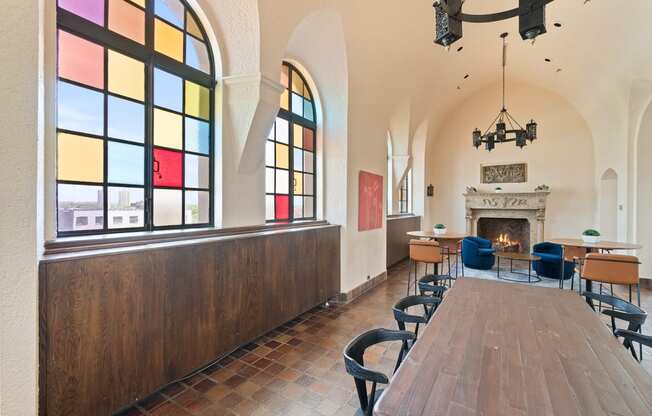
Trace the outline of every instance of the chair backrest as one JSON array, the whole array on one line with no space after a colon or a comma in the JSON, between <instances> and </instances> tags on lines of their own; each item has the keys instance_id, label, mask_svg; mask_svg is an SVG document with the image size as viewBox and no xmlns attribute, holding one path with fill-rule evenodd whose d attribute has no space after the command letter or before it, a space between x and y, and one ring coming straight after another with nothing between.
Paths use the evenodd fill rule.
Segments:
<instances>
[{"instance_id":1,"label":"chair backrest","mask_svg":"<svg viewBox=\"0 0 652 416\"><path fill-rule=\"evenodd\" d=\"M394 317L398 324L400 330L405 330L405 323L412 323L417 324L417 328L415 331L415 336L418 332L418 324L424 324L428 323L436 307L441 303L441 299L430 296L407 296L396 303L393 308ZM424 310L423 314L416 315L406 312L409 308L416 306L423 306Z\"/></svg>"},{"instance_id":2,"label":"chair backrest","mask_svg":"<svg viewBox=\"0 0 652 416\"><path fill-rule=\"evenodd\" d=\"M544 253L553 254L561 256L562 250L563 249L561 245L556 244L548 242L544 242L533 245L533 252L538 253Z\"/></svg>"},{"instance_id":3,"label":"chair backrest","mask_svg":"<svg viewBox=\"0 0 652 416\"><path fill-rule=\"evenodd\" d=\"M582 270L582 278L605 283L628 285L634 285L639 283L639 269L640 263L637 257L625 255L609 254L589 253L585 258L584 264Z\"/></svg>"},{"instance_id":4,"label":"chair backrest","mask_svg":"<svg viewBox=\"0 0 652 416\"><path fill-rule=\"evenodd\" d=\"M343 354L347 373L353 377L355 382L361 408L367 415L371 415L373 405L375 401L376 383L388 384L389 380L387 376L379 372L369 369L364 366L364 353L367 348L380 343L392 341L401 341L405 347L407 341L416 339L416 335L410 332L404 331L396 331L384 329L373 329L362 334L351 341L345 348ZM398 368L403 357L403 347L397 361L396 368ZM366 383L368 381L372 383L372 391L368 395Z\"/></svg>"},{"instance_id":5,"label":"chair backrest","mask_svg":"<svg viewBox=\"0 0 652 416\"><path fill-rule=\"evenodd\" d=\"M425 240L412 240L409 242L410 254L410 259L417 262L429 263L433 264L438 263L442 263L443 260L441 247L440 247L438 242Z\"/></svg>"},{"instance_id":6,"label":"chair backrest","mask_svg":"<svg viewBox=\"0 0 652 416\"><path fill-rule=\"evenodd\" d=\"M647 313L642 309L640 307L615 296L590 292L583 292L581 295L593 301L597 301L612 307L601 310L603 314L611 317L612 325L612 330L616 330L615 318L621 320L628 322L628 330L638 331L645 322L647 318Z\"/></svg>"},{"instance_id":7,"label":"chair backrest","mask_svg":"<svg viewBox=\"0 0 652 416\"><path fill-rule=\"evenodd\" d=\"M589 250L583 247L566 246L564 249L564 254L566 262L567 261L574 261L574 259L582 259L587 255L588 251Z\"/></svg>"},{"instance_id":8,"label":"chair backrest","mask_svg":"<svg viewBox=\"0 0 652 416\"><path fill-rule=\"evenodd\" d=\"M465 238L464 241L472 243L476 245L480 248L491 248L493 243L489 240L479 237L474 236L470 236Z\"/></svg>"},{"instance_id":9,"label":"chair backrest","mask_svg":"<svg viewBox=\"0 0 652 416\"><path fill-rule=\"evenodd\" d=\"M443 299L445 293L448 287L434 284L433 283L439 282L435 280L436 276L430 275L419 279L418 286L421 295L423 296L427 294L430 296L441 299Z\"/></svg>"}]
</instances>

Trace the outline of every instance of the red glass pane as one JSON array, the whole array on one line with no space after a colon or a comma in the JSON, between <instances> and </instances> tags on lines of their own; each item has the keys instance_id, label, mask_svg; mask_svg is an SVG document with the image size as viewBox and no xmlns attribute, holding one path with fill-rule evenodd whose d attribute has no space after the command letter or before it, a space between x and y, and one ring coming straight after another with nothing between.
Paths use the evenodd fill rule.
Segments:
<instances>
[{"instance_id":1,"label":"red glass pane","mask_svg":"<svg viewBox=\"0 0 652 416\"><path fill-rule=\"evenodd\" d=\"M285 195L278 195L274 198L276 199L275 208L275 216L276 220L285 220L289 219L289 196Z\"/></svg>"},{"instance_id":2,"label":"red glass pane","mask_svg":"<svg viewBox=\"0 0 652 416\"><path fill-rule=\"evenodd\" d=\"M182 153L168 150L158 149L154 149L153 174L154 182L154 186L173 187L178 188L182 188Z\"/></svg>"},{"instance_id":3,"label":"red glass pane","mask_svg":"<svg viewBox=\"0 0 652 416\"><path fill-rule=\"evenodd\" d=\"M310 129L304 128L304 136L303 145L304 149L310 151L314 151L314 131Z\"/></svg>"}]
</instances>

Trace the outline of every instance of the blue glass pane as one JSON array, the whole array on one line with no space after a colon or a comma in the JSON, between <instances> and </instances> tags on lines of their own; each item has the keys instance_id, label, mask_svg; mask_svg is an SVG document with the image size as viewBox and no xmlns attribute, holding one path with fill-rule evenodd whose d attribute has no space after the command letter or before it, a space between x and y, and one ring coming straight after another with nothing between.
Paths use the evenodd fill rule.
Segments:
<instances>
[{"instance_id":1,"label":"blue glass pane","mask_svg":"<svg viewBox=\"0 0 652 416\"><path fill-rule=\"evenodd\" d=\"M155 14L160 17L177 26L182 29L184 28L184 7L179 0L155 0Z\"/></svg>"},{"instance_id":2,"label":"blue glass pane","mask_svg":"<svg viewBox=\"0 0 652 416\"><path fill-rule=\"evenodd\" d=\"M181 112L182 110L182 99L183 95L182 82L181 78L156 68L155 67L154 80L154 101L155 105Z\"/></svg>"},{"instance_id":3,"label":"blue glass pane","mask_svg":"<svg viewBox=\"0 0 652 416\"><path fill-rule=\"evenodd\" d=\"M303 116L304 98L299 95L292 93L292 112L300 116Z\"/></svg>"},{"instance_id":4,"label":"blue glass pane","mask_svg":"<svg viewBox=\"0 0 652 416\"><path fill-rule=\"evenodd\" d=\"M185 136L186 150L199 153L209 154L210 148L210 128L208 123L191 118L186 117L185 122Z\"/></svg>"},{"instance_id":5,"label":"blue glass pane","mask_svg":"<svg viewBox=\"0 0 652 416\"><path fill-rule=\"evenodd\" d=\"M210 73L210 63L207 49L205 44L197 40L190 35L186 35L186 64L206 73Z\"/></svg>"},{"instance_id":6,"label":"blue glass pane","mask_svg":"<svg viewBox=\"0 0 652 416\"><path fill-rule=\"evenodd\" d=\"M103 94L92 90L76 86L59 80L58 85L58 128L98 135L103 135L104 113L103 98Z\"/></svg>"},{"instance_id":7,"label":"blue glass pane","mask_svg":"<svg viewBox=\"0 0 652 416\"><path fill-rule=\"evenodd\" d=\"M304 100L304 117L310 121L314 121L314 116L313 105L312 101Z\"/></svg>"},{"instance_id":8,"label":"blue glass pane","mask_svg":"<svg viewBox=\"0 0 652 416\"><path fill-rule=\"evenodd\" d=\"M114 138L138 142L143 143L145 131L145 111L143 105L130 101L111 96L108 97L108 136Z\"/></svg>"},{"instance_id":9,"label":"blue glass pane","mask_svg":"<svg viewBox=\"0 0 652 416\"><path fill-rule=\"evenodd\" d=\"M108 141L108 179L109 183L136 185L144 185L144 149L142 146L132 145Z\"/></svg>"}]
</instances>

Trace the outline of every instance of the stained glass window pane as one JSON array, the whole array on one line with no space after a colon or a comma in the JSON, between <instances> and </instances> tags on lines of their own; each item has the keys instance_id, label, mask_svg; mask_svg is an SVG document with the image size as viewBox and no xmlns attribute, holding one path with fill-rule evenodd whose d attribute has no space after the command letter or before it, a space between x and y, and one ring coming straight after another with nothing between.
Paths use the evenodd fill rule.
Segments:
<instances>
[{"instance_id":1,"label":"stained glass window pane","mask_svg":"<svg viewBox=\"0 0 652 416\"><path fill-rule=\"evenodd\" d=\"M294 170L301 171L303 170L303 151L300 149L294 148L293 153L293 166Z\"/></svg>"},{"instance_id":2,"label":"stained glass window pane","mask_svg":"<svg viewBox=\"0 0 652 416\"><path fill-rule=\"evenodd\" d=\"M276 168L289 169L289 147L285 145L277 143L276 146Z\"/></svg>"},{"instance_id":3,"label":"stained glass window pane","mask_svg":"<svg viewBox=\"0 0 652 416\"><path fill-rule=\"evenodd\" d=\"M142 62L111 50L109 50L108 57L108 85L109 91L140 101L144 101L145 80L144 65Z\"/></svg>"},{"instance_id":4,"label":"stained glass window pane","mask_svg":"<svg viewBox=\"0 0 652 416\"><path fill-rule=\"evenodd\" d=\"M76 86L59 80L58 85L58 106L57 110L58 116L58 128L97 135L103 135L104 129L104 97L101 93L88 89Z\"/></svg>"},{"instance_id":5,"label":"stained glass window pane","mask_svg":"<svg viewBox=\"0 0 652 416\"><path fill-rule=\"evenodd\" d=\"M266 141L266 166L274 166L275 162L275 146L274 142L270 141Z\"/></svg>"},{"instance_id":6,"label":"stained glass window pane","mask_svg":"<svg viewBox=\"0 0 652 416\"><path fill-rule=\"evenodd\" d=\"M195 83L185 80L185 113L192 116L203 119L208 120L209 118L210 97L208 89Z\"/></svg>"},{"instance_id":7,"label":"stained glass window pane","mask_svg":"<svg viewBox=\"0 0 652 416\"><path fill-rule=\"evenodd\" d=\"M203 36L199 27L199 26L190 12L186 11L186 31L197 38L203 40Z\"/></svg>"},{"instance_id":8,"label":"stained glass window pane","mask_svg":"<svg viewBox=\"0 0 652 416\"><path fill-rule=\"evenodd\" d=\"M58 228L59 232L85 231L90 230L98 230L103 228L103 221L96 221L96 218L103 217L103 188L99 186L93 186L62 184L58 184L57 189L57 209Z\"/></svg>"},{"instance_id":9,"label":"stained glass window pane","mask_svg":"<svg viewBox=\"0 0 652 416\"><path fill-rule=\"evenodd\" d=\"M209 154L210 150L210 126L208 123L187 117L185 119L185 142L186 150L199 153Z\"/></svg>"},{"instance_id":10,"label":"stained glass window pane","mask_svg":"<svg viewBox=\"0 0 652 416\"><path fill-rule=\"evenodd\" d=\"M180 62L183 62L183 32L168 24L158 19L155 19L155 50L158 52L168 56Z\"/></svg>"},{"instance_id":11,"label":"stained glass window pane","mask_svg":"<svg viewBox=\"0 0 652 416\"><path fill-rule=\"evenodd\" d=\"M302 148L303 146L303 127L297 124L294 124L293 129L293 142L295 147Z\"/></svg>"},{"instance_id":12,"label":"stained glass window pane","mask_svg":"<svg viewBox=\"0 0 652 416\"><path fill-rule=\"evenodd\" d=\"M108 187L108 226L110 229L123 228L140 228L144 227L144 209L145 201L143 188Z\"/></svg>"},{"instance_id":13,"label":"stained glass window pane","mask_svg":"<svg viewBox=\"0 0 652 416\"><path fill-rule=\"evenodd\" d=\"M102 183L104 178L103 167L103 141L86 137L71 134L59 133L57 140L58 147L57 152L57 175L59 180Z\"/></svg>"},{"instance_id":14,"label":"stained glass window pane","mask_svg":"<svg viewBox=\"0 0 652 416\"><path fill-rule=\"evenodd\" d=\"M304 214L305 218L311 218L315 217L314 204L314 198L312 197L305 197L304 200Z\"/></svg>"},{"instance_id":15,"label":"stained glass window pane","mask_svg":"<svg viewBox=\"0 0 652 416\"><path fill-rule=\"evenodd\" d=\"M303 174L296 172L294 174L293 189L293 193L297 195L299 195L303 194Z\"/></svg>"},{"instance_id":16,"label":"stained glass window pane","mask_svg":"<svg viewBox=\"0 0 652 416\"><path fill-rule=\"evenodd\" d=\"M137 185L144 185L144 147L136 145L132 145L109 141L108 144L108 182L116 184Z\"/></svg>"},{"instance_id":17,"label":"stained glass window pane","mask_svg":"<svg viewBox=\"0 0 652 416\"><path fill-rule=\"evenodd\" d=\"M207 48L204 43L186 34L186 64L190 66L206 73L210 73L210 62Z\"/></svg>"},{"instance_id":18,"label":"stained glass window pane","mask_svg":"<svg viewBox=\"0 0 652 416\"><path fill-rule=\"evenodd\" d=\"M180 225L182 221L182 190L158 189L154 189L153 198L154 211L153 216L155 226L165 226Z\"/></svg>"},{"instance_id":19,"label":"stained glass window pane","mask_svg":"<svg viewBox=\"0 0 652 416\"><path fill-rule=\"evenodd\" d=\"M313 105L311 101L305 100L304 101L304 109L303 113L305 118L311 121L314 121L314 116Z\"/></svg>"},{"instance_id":20,"label":"stained glass window pane","mask_svg":"<svg viewBox=\"0 0 652 416\"><path fill-rule=\"evenodd\" d=\"M171 151L162 149L154 149L153 172L154 186L181 188L182 186L182 152Z\"/></svg>"},{"instance_id":21,"label":"stained glass window pane","mask_svg":"<svg viewBox=\"0 0 652 416\"><path fill-rule=\"evenodd\" d=\"M144 142L145 130L145 110L144 105L112 96L108 96L108 136L114 138L142 143Z\"/></svg>"},{"instance_id":22,"label":"stained glass window pane","mask_svg":"<svg viewBox=\"0 0 652 416\"><path fill-rule=\"evenodd\" d=\"M155 14L180 28L184 28L184 15L185 9L182 3L178 0L155 0Z\"/></svg>"},{"instance_id":23,"label":"stained glass window pane","mask_svg":"<svg viewBox=\"0 0 652 416\"><path fill-rule=\"evenodd\" d=\"M285 220L289 219L289 197L286 195L275 195L275 218L278 220Z\"/></svg>"},{"instance_id":24,"label":"stained glass window pane","mask_svg":"<svg viewBox=\"0 0 652 416\"><path fill-rule=\"evenodd\" d=\"M303 95L304 91L304 83L301 77L296 71L292 71L292 92L296 93L300 95Z\"/></svg>"},{"instance_id":25,"label":"stained glass window pane","mask_svg":"<svg viewBox=\"0 0 652 416\"><path fill-rule=\"evenodd\" d=\"M293 199L293 204L294 218L297 219L303 218L303 199L305 199L301 196L295 196Z\"/></svg>"},{"instance_id":26,"label":"stained glass window pane","mask_svg":"<svg viewBox=\"0 0 652 416\"><path fill-rule=\"evenodd\" d=\"M313 153L308 152L304 152L303 155L303 171L307 173L313 173L314 171L314 158Z\"/></svg>"},{"instance_id":27,"label":"stained glass window pane","mask_svg":"<svg viewBox=\"0 0 652 416\"><path fill-rule=\"evenodd\" d=\"M289 194L289 172L284 170L276 170L276 193L281 194Z\"/></svg>"},{"instance_id":28,"label":"stained glass window pane","mask_svg":"<svg viewBox=\"0 0 652 416\"><path fill-rule=\"evenodd\" d=\"M196 188L209 189L209 177L210 167L209 158L205 157L186 154L185 159L185 187L190 188Z\"/></svg>"},{"instance_id":29,"label":"stained glass window pane","mask_svg":"<svg viewBox=\"0 0 652 416\"><path fill-rule=\"evenodd\" d=\"M314 132L312 129L305 128L307 129L304 129L304 138L303 145L304 149L310 151L314 151L315 149Z\"/></svg>"},{"instance_id":30,"label":"stained glass window pane","mask_svg":"<svg viewBox=\"0 0 652 416\"><path fill-rule=\"evenodd\" d=\"M304 182L303 180L304 188L304 195L314 195L314 176L310 174L304 174Z\"/></svg>"},{"instance_id":31,"label":"stained glass window pane","mask_svg":"<svg viewBox=\"0 0 652 416\"><path fill-rule=\"evenodd\" d=\"M285 110L288 111L289 111L289 94L288 90L285 90L282 94L280 100L280 107Z\"/></svg>"},{"instance_id":32,"label":"stained glass window pane","mask_svg":"<svg viewBox=\"0 0 652 416\"><path fill-rule=\"evenodd\" d=\"M180 115L159 109L154 109L154 144L157 146L167 147L177 149L182 149L182 135L183 127L182 116Z\"/></svg>"},{"instance_id":33,"label":"stained glass window pane","mask_svg":"<svg viewBox=\"0 0 652 416\"><path fill-rule=\"evenodd\" d=\"M289 87L289 68L285 65L282 66L281 75L281 83L287 90Z\"/></svg>"},{"instance_id":34,"label":"stained glass window pane","mask_svg":"<svg viewBox=\"0 0 652 416\"><path fill-rule=\"evenodd\" d=\"M210 196L209 192L195 191L185 191L185 220L186 224L206 224L210 222Z\"/></svg>"},{"instance_id":35,"label":"stained glass window pane","mask_svg":"<svg viewBox=\"0 0 652 416\"><path fill-rule=\"evenodd\" d=\"M303 103L304 99L300 96L296 94L292 93L292 112L300 116L303 116Z\"/></svg>"},{"instance_id":36,"label":"stained glass window pane","mask_svg":"<svg viewBox=\"0 0 652 416\"><path fill-rule=\"evenodd\" d=\"M157 106L163 107L180 112L182 111L183 100L183 80L179 77L159 69L155 67L154 74L154 104Z\"/></svg>"},{"instance_id":37,"label":"stained glass window pane","mask_svg":"<svg viewBox=\"0 0 652 416\"><path fill-rule=\"evenodd\" d=\"M275 170L272 168L266 168L266 193L275 193Z\"/></svg>"},{"instance_id":38,"label":"stained glass window pane","mask_svg":"<svg viewBox=\"0 0 652 416\"><path fill-rule=\"evenodd\" d=\"M58 43L58 66L59 76L67 79L91 86L100 89L104 88L104 48L98 45L63 31L59 30Z\"/></svg>"},{"instance_id":39,"label":"stained glass window pane","mask_svg":"<svg viewBox=\"0 0 652 416\"><path fill-rule=\"evenodd\" d=\"M275 206L274 202L275 198L273 195L266 195L266 220L270 221L275 219Z\"/></svg>"},{"instance_id":40,"label":"stained glass window pane","mask_svg":"<svg viewBox=\"0 0 652 416\"><path fill-rule=\"evenodd\" d=\"M134 3L144 8L146 7L146 0L130 0Z\"/></svg>"},{"instance_id":41,"label":"stained glass window pane","mask_svg":"<svg viewBox=\"0 0 652 416\"><path fill-rule=\"evenodd\" d=\"M67 10L81 17L91 21L101 26L104 26L104 0L59 0L58 3L59 7Z\"/></svg>"},{"instance_id":42,"label":"stained glass window pane","mask_svg":"<svg viewBox=\"0 0 652 416\"><path fill-rule=\"evenodd\" d=\"M145 12L130 4L124 0L109 0L109 29L129 39L141 44L145 44Z\"/></svg>"},{"instance_id":43,"label":"stained glass window pane","mask_svg":"<svg viewBox=\"0 0 652 416\"><path fill-rule=\"evenodd\" d=\"M286 119L278 118L276 120L276 141L283 143L289 143L289 123Z\"/></svg>"}]
</instances>

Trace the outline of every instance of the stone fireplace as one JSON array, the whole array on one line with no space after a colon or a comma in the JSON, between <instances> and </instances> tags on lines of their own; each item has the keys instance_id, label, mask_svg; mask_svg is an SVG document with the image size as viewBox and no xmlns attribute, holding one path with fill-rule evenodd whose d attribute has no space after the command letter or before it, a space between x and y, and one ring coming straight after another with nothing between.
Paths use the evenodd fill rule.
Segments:
<instances>
[{"instance_id":1,"label":"stone fireplace","mask_svg":"<svg viewBox=\"0 0 652 416\"><path fill-rule=\"evenodd\" d=\"M498 249L526 253L530 252L533 245L544 241L546 203L549 192L515 193L495 193L476 192L465 194L466 202L466 234L478 236L492 240Z\"/></svg>"}]
</instances>

